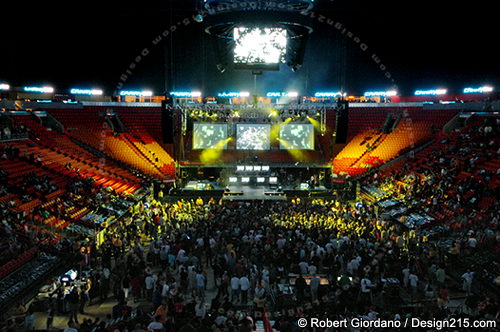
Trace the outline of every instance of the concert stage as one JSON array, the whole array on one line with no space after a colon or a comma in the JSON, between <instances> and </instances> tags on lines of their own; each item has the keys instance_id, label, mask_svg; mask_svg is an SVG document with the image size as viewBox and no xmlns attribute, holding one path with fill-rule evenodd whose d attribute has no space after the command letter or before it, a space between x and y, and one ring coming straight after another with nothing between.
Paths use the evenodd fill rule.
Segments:
<instances>
[{"instance_id":1,"label":"concert stage","mask_svg":"<svg viewBox=\"0 0 500 332\"><path fill-rule=\"evenodd\" d=\"M220 197L224 200L287 200L288 198L301 197L309 197L325 195L329 195L329 190L323 186L319 186L312 189L295 189L290 186L285 187L269 186L263 186L236 184L232 184L226 187L222 187L215 182L205 181L189 181L185 187L180 191L180 195L191 196L216 197Z\"/></svg>"},{"instance_id":2,"label":"concert stage","mask_svg":"<svg viewBox=\"0 0 500 332\"><path fill-rule=\"evenodd\" d=\"M228 191L224 192L223 199L232 200L286 200L287 198L285 192L282 191L278 191L275 189L258 187L246 186L230 186Z\"/></svg>"}]
</instances>

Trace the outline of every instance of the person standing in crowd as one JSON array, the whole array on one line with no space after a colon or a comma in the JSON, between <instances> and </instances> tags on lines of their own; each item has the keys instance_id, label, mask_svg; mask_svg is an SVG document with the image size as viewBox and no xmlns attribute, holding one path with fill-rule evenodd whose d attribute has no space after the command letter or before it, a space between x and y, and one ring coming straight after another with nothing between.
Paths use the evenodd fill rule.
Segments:
<instances>
[{"instance_id":1,"label":"person standing in crowd","mask_svg":"<svg viewBox=\"0 0 500 332\"><path fill-rule=\"evenodd\" d=\"M196 275L196 284L197 290L196 292L198 297L199 297L204 300L205 296L206 278L202 272L203 271L199 270Z\"/></svg>"},{"instance_id":2,"label":"person standing in crowd","mask_svg":"<svg viewBox=\"0 0 500 332\"><path fill-rule=\"evenodd\" d=\"M146 299L150 301L152 300L154 285L154 280L152 275L150 274L148 274L145 279L145 285L146 295Z\"/></svg>"},{"instance_id":3,"label":"person standing in crowd","mask_svg":"<svg viewBox=\"0 0 500 332\"><path fill-rule=\"evenodd\" d=\"M471 269L467 269L467 270L461 277L463 281L463 289L467 296L471 294L473 280L474 276L474 272L471 271Z\"/></svg>"},{"instance_id":4,"label":"person standing in crowd","mask_svg":"<svg viewBox=\"0 0 500 332\"><path fill-rule=\"evenodd\" d=\"M368 277L369 276L366 276L360 280L360 294L362 297L362 302L369 303L370 305L373 301L372 292L373 287L374 289L374 285L372 282Z\"/></svg>"},{"instance_id":5,"label":"person standing in crowd","mask_svg":"<svg viewBox=\"0 0 500 332\"><path fill-rule=\"evenodd\" d=\"M30 306L26 315L25 320L25 326L27 331L31 331L35 329L35 316L33 308Z\"/></svg>"},{"instance_id":6,"label":"person standing in crowd","mask_svg":"<svg viewBox=\"0 0 500 332\"><path fill-rule=\"evenodd\" d=\"M165 328L165 332L174 332L178 331L175 329L175 320L173 316L174 315L168 314L167 316L167 320L165 324L164 323Z\"/></svg>"},{"instance_id":7,"label":"person standing in crowd","mask_svg":"<svg viewBox=\"0 0 500 332\"><path fill-rule=\"evenodd\" d=\"M407 288L409 283L410 269L409 267L405 267L402 271L403 279L403 285L406 289Z\"/></svg>"},{"instance_id":8,"label":"person standing in crowd","mask_svg":"<svg viewBox=\"0 0 500 332\"><path fill-rule=\"evenodd\" d=\"M101 279L100 295L99 293L100 298L100 302L102 303L107 299L110 288L110 279L111 273L108 267L104 266L102 269Z\"/></svg>"},{"instance_id":9,"label":"person standing in crowd","mask_svg":"<svg viewBox=\"0 0 500 332\"><path fill-rule=\"evenodd\" d=\"M443 286L446 279L446 273L444 268L441 264L437 270L436 270L435 274L435 278L438 290L439 288L440 290Z\"/></svg>"},{"instance_id":10,"label":"person standing in crowd","mask_svg":"<svg viewBox=\"0 0 500 332\"><path fill-rule=\"evenodd\" d=\"M248 301L248 291L250 287L250 282L247 276L245 275L239 278L239 284L241 295L241 303L244 305L246 305Z\"/></svg>"},{"instance_id":11,"label":"person standing in crowd","mask_svg":"<svg viewBox=\"0 0 500 332\"><path fill-rule=\"evenodd\" d=\"M124 300L128 300L129 296L130 286L130 280L128 276L129 275L125 275L122 279L122 290L124 294Z\"/></svg>"},{"instance_id":12,"label":"person standing in crowd","mask_svg":"<svg viewBox=\"0 0 500 332\"><path fill-rule=\"evenodd\" d=\"M411 286L412 292L412 296L417 296L419 277L412 271L408 277L410 286Z\"/></svg>"},{"instance_id":13,"label":"person standing in crowd","mask_svg":"<svg viewBox=\"0 0 500 332\"><path fill-rule=\"evenodd\" d=\"M163 303L156 309L155 313L155 317L159 317L159 322L163 323L162 324L166 322L167 318L168 310L166 303Z\"/></svg>"},{"instance_id":14,"label":"person standing in crowd","mask_svg":"<svg viewBox=\"0 0 500 332\"><path fill-rule=\"evenodd\" d=\"M321 279L317 276L312 276L314 277L310 279L310 283L311 297L313 302L319 301L318 300L318 293Z\"/></svg>"},{"instance_id":15,"label":"person standing in crowd","mask_svg":"<svg viewBox=\"0 0 500 332\"><path fill-rule=\"evenodd\" d=\"M70 314L69 319L73 321L77 324L78 324L78 320L79 302L79 297L78 290L75 286L73 288L69 294L67 295L67 299L69 304Z\"/></svg>"},{"instance_id":16,"label":"person standing in crowd","mask_svg":"<svg viewBox=\"0 0 500 332\"><path fill-rule=\"evenodd\" d=\"M136 275L130 282L130 287L131 287L134 299L134 303L136 303L140 301L142 294L142 284L141 275Z\"/></svg>"},{"instance_id":17,"label":"person standing in crowd","mask_svg":"<svg viewBox=\"0 0 500 332\"><path fill-rule=\"evenodd\" d=\"M304 298L304 294L307 287L307 284L305 278L301 275L303 274L299 274L295 281L295 286L297 297L300 300L298 301L302 301Z\"/></svg>"},{"instance_id":18,"label":"person standing in crowd","mask_svg":"<svg viewBox=\"0 0 500 332\"><path fill-rule=\"evenodd\" d=\"M264 308L266 301L266 290L261 282L259 282L256 287L254 291L254 301L257 308L262 309Z\"/></svg>"},{"instance_id":19,"label":"person standing in crowd","mask_svg":"<svg viewBox=\"0 0 500 332\"><path fill-rule=\"evenodd\" d=\"M240 291L240 287L239 278L235 275L233 275L231 279L230 285L231 287L231 302L236 303L234 302L239 302Z\"/></svg>"},{"instance_id":20,"label":"person standing in crowd","mask_svg":"<svg viewBox=\"0 0 500 332\"><path fill-rule=\"evenodd\" d=\"M88 296L85 291L84 289L81 289L79 293L79 312L80 314L84 314L85 312L85 306L87 302Z\"/></svg>"},{"instance_id":21,"label":"person standing in crowd","mask_svg":"<svg viewBox=\"0 0 500 332\"><path fill-rule=\"evenodd\" d=\"M205 320L206 312L207 310L204 302L200 299L199 298L196 302L195 309L194 307L195 313L195 317L200 321L202 321L204 318Z\"/></svg>"},{"instance_id":22,"label":"person standing in crowd","mask_svg":"<svg viewBox=\"0 0 500 332\"><path fill-rule=\"evenodd\" d=\"M161 287L161 292L162 302L167 303L169 298L170 285L169 285L167 280L165 279L162 286Z\"/></svg>"},{"instance_id":23,"label":"person standing in crowd","mask_svg":"<svg viewBox=\"0 0 500 332\"><path fill-rule=\"evenodd\" d=\"M55 313L55 311L54 304L52 299L49 299L49 307L47 311L46 328L46 330L51 330Z\"/></svg>"}]
</instances>

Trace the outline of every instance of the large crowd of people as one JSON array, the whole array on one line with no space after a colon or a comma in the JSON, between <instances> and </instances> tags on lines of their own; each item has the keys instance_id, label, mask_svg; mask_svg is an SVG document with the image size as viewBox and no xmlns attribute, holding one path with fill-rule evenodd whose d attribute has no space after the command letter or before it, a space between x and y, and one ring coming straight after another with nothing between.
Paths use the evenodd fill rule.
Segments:
<instances>
[{"instance_id":1,"label":"large crowd of people","mask_svg":"<svg viewBox=\"0 0 500 332\"><path fill-rule=\"evenodd\" d=\"M242 312L252 312L251 321L259 310L272 310L294 309L276 319L281 331L293 331L295 320L302 315L315 315L327 313L342 313L343 317L365 316L372 317L400 317L414 312L401 309L401 300L389 296L391 287L399 287L411 300L430 298L436 299L431 312L418 313L442 318L460 314L447 307L450 289L454 287L447 271L457 268L450 263L446 252L432 242L423 242L419 235L406 231L400 226L378 219L370 206L352 206L338 201L286 202L221 202L197 200L181 200L175 203L147 202L136 206L130 220L117 228L104 245L94 252L90 264L93 272L92 287L89 292L90 301L105 301L110 290L117 302L112 311L112 319L125 318L116 330L133 330L138 326L144 329L175 331L253 331ZM468 313L493 319L498 313L497 299L485 297ZM280 285L289 283L290 274L296 276L292 293L298 303L290 307L279 303ZM463 273L463 291L468 295L472 293L475 271L469 270ZM150 316L141 311L131 319L134 304L140 300L151 304ZM306 302L310 303L309 308L295 309ZM141 239L152 239L146 247ZM305 276L312 277L307 284Z\"/></svg>"},{"instance_id":2,"label":"large crowd of people","mask_svg":"<svg viewBox=\"0 0 500 332\"><path fill-rule=\"evenodd\" d=\"M487 123L445 137L437 146L410 160L398 168L373 174L362 181L393 190L393 195L407 204L435 216L445 216L435 221L450 228L450 232L434 239L420 229L408 229L404 224L381 216L377 208L365 200L351 201L343 199L295 199L288 201L221 201L211 198L156 200L151 197L130 206L128 215L109 228L102 243L88 242L90 249L80 253L77 269L89 279L84 287L76 288L61 300L69 310L63 310L54 303L50 303L46 328L51 329L55 315L63 312L68 321L65 331L164 331L169 332L230 331L254 331L257 321L268 313L280 332L305 330L297 327L297 319L303 317L353 318L362 317L369 320L411 317L434 318L467 317L493 320L499 318L498 296L486 289L499 290L499 276L487 274L481 264L460 264L473 257L500 252L497 199L483 205L486 197L498 197L498 189L488 185L497 174L481 168L482 161L499 158L498 124ZM66 204L102 206L112 202L113 194L104 190L96 192L89 182L71 181ZM2 212L2 239L8 239L12 228L22 228L22 223L13 216ZM112 301L113 306L105 318L90 319L83 315L89 308ZM27 179L43 193L51 191L50 180L29 175ZM64 210L53 208L36 210L33 219L54 215L64 216ZM448 236L453 240L450 247L442 246L443 239ZM497 257L488 263L492 271L498 267ZM15 255L17 243L9 243L7 248ZM452 298L466 298L464 305L457 305ZM73 241L70 246L76 251L81 242ZM37 314L28 310L27 318Z\"/></svg>"}]
</instances>

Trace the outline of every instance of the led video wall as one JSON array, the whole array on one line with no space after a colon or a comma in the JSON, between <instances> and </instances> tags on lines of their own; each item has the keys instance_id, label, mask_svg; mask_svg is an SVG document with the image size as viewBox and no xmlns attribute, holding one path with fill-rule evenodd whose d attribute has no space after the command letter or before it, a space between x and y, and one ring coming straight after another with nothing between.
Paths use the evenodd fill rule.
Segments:
<instances>
[{"instance_id":1,"label":"led video wall","mask_svg":"<svg viewBox=\"0 0 500 332\"><path fill-rule=\"evenodd\" d=\"M237 136L236 147L239 150L270 150L270 132L271 126L268 124L237 124L236 131Z\"/></svg>"},{"instance_id":2,"label":"led video wall","mask_svg":"<svg viewBox=\"0 0 500 332\"><path fill-rule=\"evenodd\" d=\"M291 149L308 150L314 150L314 126L311 124L284 124L280 126L280 149L291 150Z\"/></svg>"},{"instance_id":3,"label":"led video wall","mask_svg":"<svg viewBox=\"0 0 500 332\"><path fill-rule=\"evenodd\" d=\"M279 128L279 139L280 149L287 150L314 150L314 128L313 124L293 123L291 124L281 124ZM270 150L271 140L270 141L271 124L236 124L236 150ZM228 141L228 125L219 123L194 123L193 132L193 149L227 149Z\"/></svg>"},{"instance_id":4,"label":"led video wall","mask_svg":"<svg viewBox=\"0 0 500 332\"><path fill-rule=\"evenodd\" d=\"M235 43L234 54L234 63L241 64L273 64L284 62L287 45L287 33L286 29L274 27L236 27L233 31L233 35Z\"/></svg>"},{"instance_id":5,"label":"led video wall","mask_svg":"<svg viewBox=\"0 0 500 332\"><path fill-rule=\"evenodd\" d=\"M193 132L193 149L227 149L227 124L200 123L194 123Z\"/></svg>"}]
</instances>

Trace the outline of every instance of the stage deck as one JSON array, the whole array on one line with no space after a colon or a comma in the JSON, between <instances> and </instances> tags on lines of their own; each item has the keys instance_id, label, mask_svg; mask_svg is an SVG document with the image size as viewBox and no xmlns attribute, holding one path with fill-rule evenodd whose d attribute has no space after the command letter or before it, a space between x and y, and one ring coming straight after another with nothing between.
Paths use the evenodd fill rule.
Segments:
<instances>
[{"instance_id":1,"label":"stage deck","mask_svg":"<svg viewBox=\"0 0 500 332\"><path fill-rule=\"evenodd\" d=\"M224 188L214 182L202 181L189 181L187 185L182 189L182 193L191 195L201 194L208 195L212 192L218 191L224 200L287 200L287 193L293 196L297 195L297 192L303 192L304 194L322 192L328 192L328 190L323 186L316 187L313 189L298 190L291 187L281 187L279 191L276 186L261 186L251 185L233 184ZM200 183L204 188L208 185L211 189L200 189Z\"/></svg>"},{"instance_id":2,"label":"stage deck","mask_svg":"<svg viewBox=\"0 0 500 332\"><path fill-rule=\"evenodd\" d=\"M287 198L284 192L278 192L269 188L248 186L229 186L230 192L228 193L224 193L223 199L226 200L286 200Z\"/></svg>"}]
</instances>

